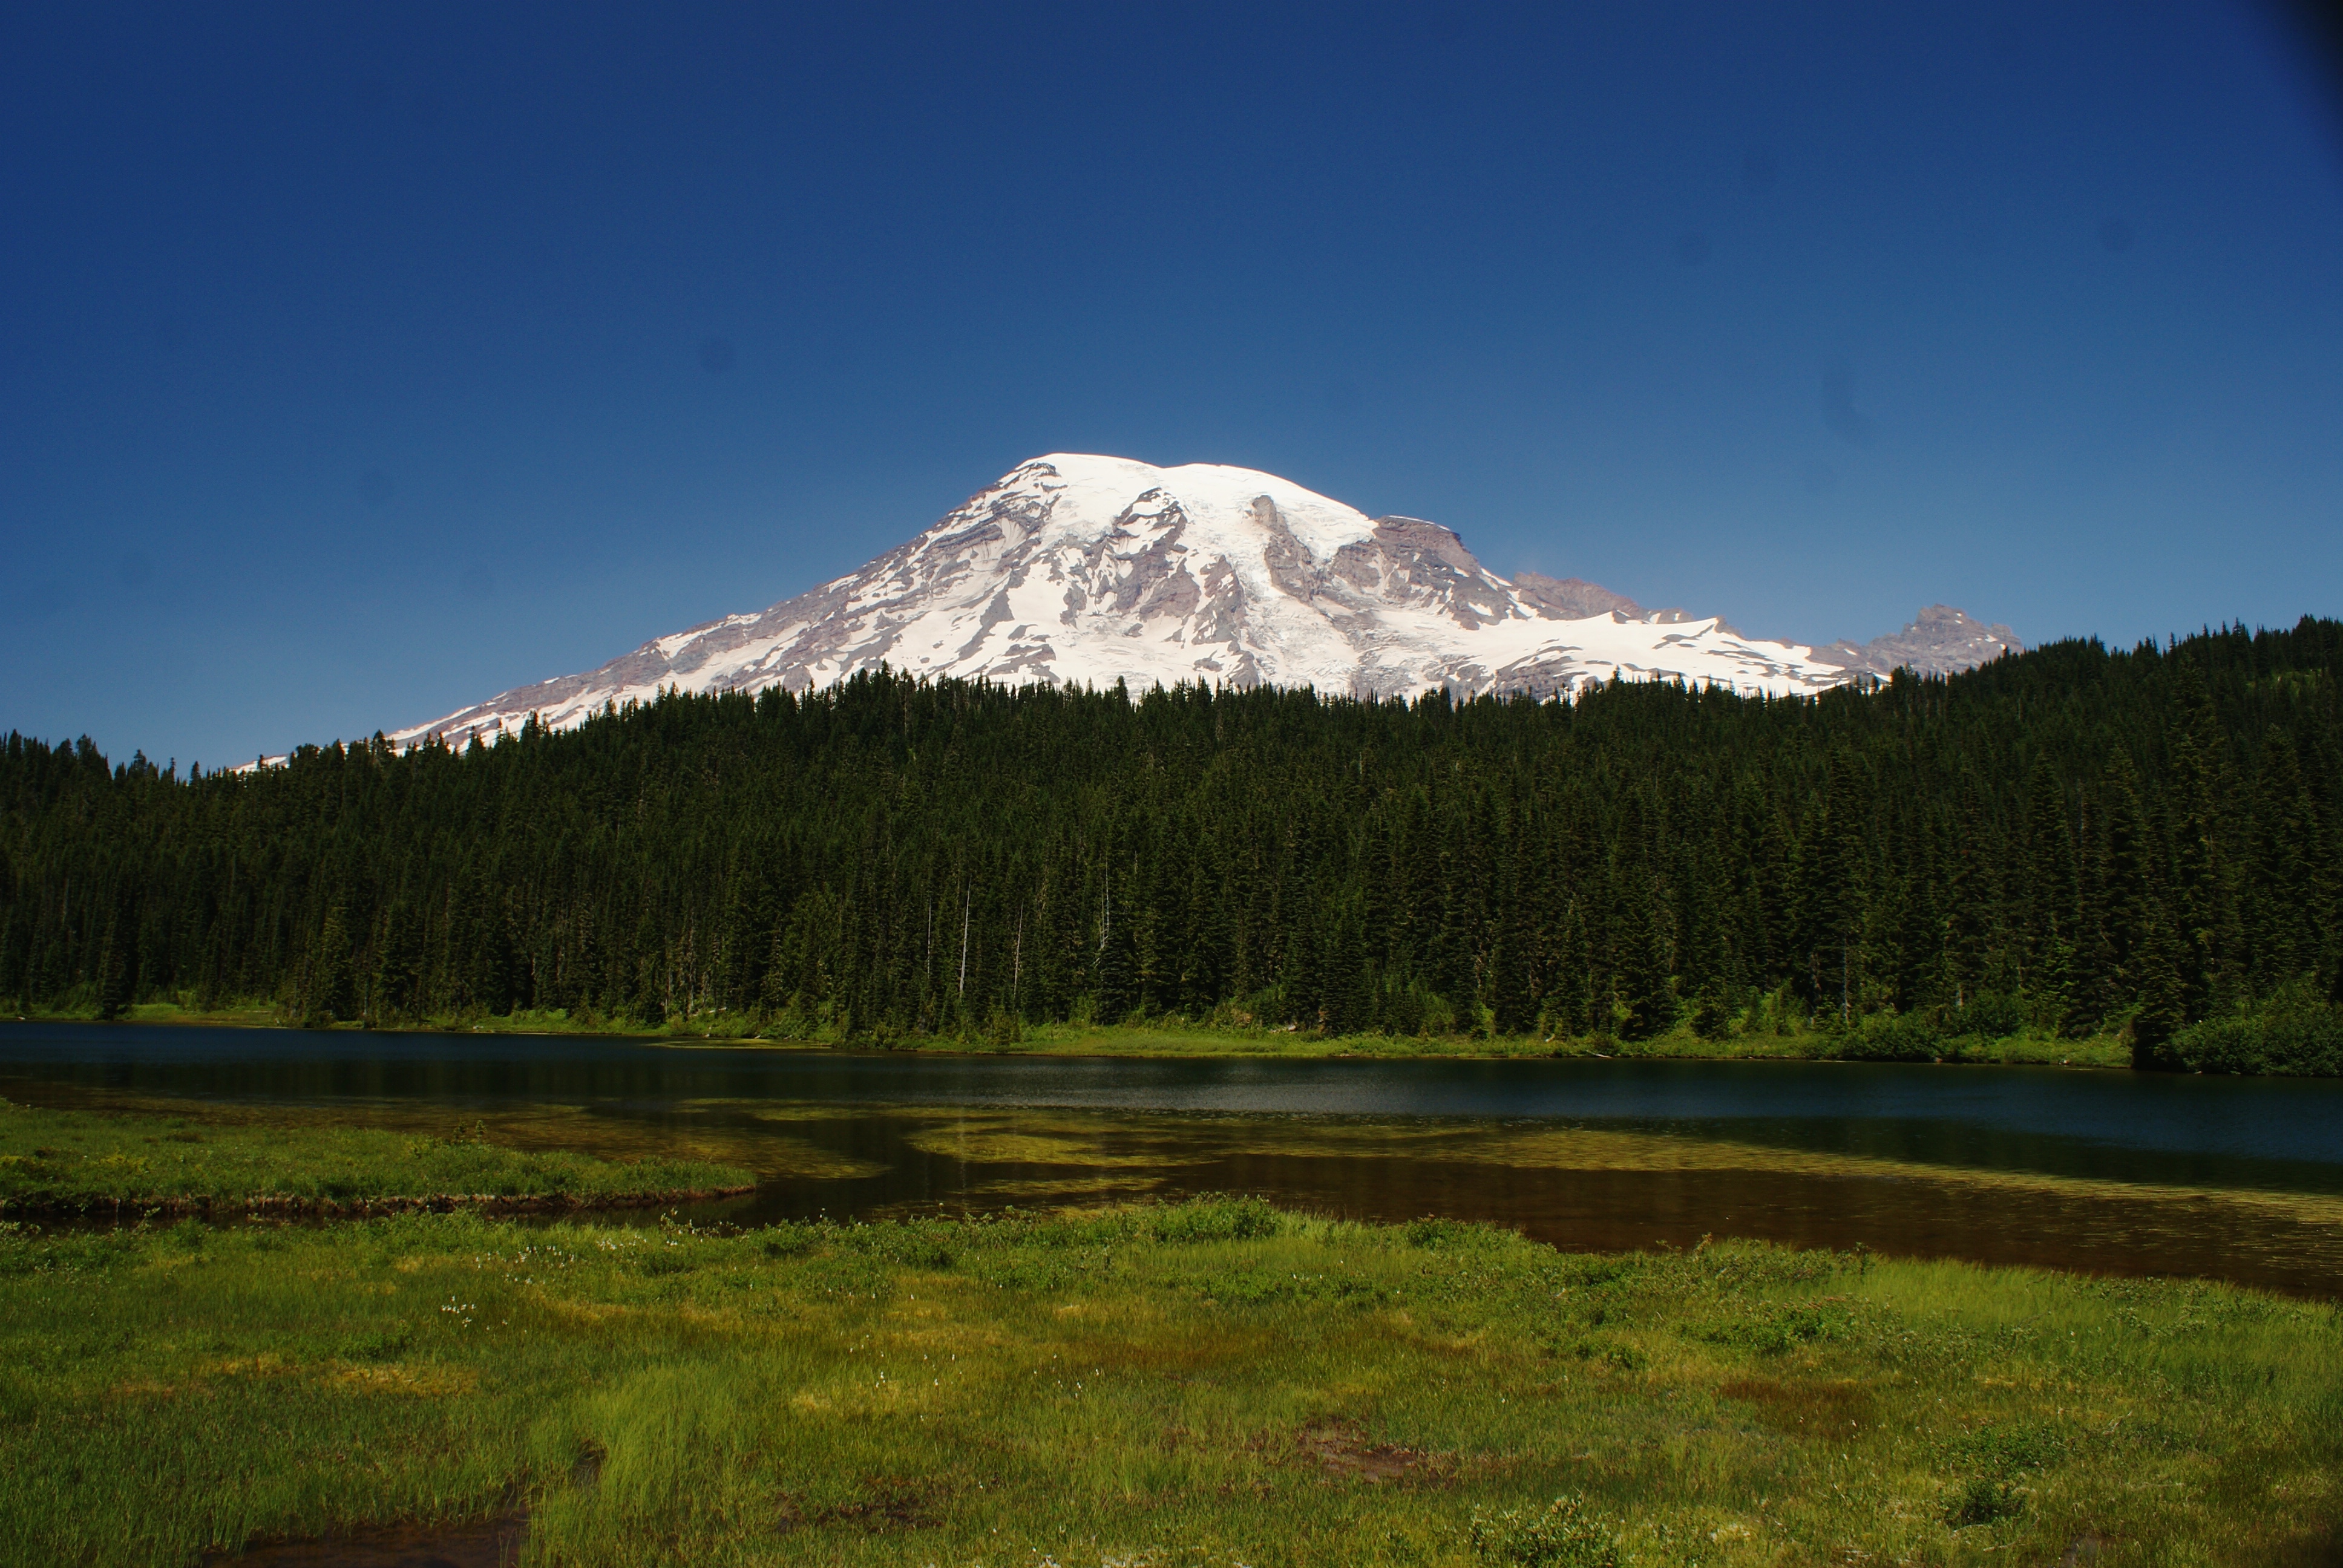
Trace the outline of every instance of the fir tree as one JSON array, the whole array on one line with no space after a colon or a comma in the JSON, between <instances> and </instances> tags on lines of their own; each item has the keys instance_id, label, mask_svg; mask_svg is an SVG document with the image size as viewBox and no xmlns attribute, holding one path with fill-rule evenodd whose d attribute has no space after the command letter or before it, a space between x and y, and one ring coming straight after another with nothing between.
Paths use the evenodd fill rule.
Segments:
<instances>
[{"instance_id":1,"label":"fir tree","mask_svg":"<svg viewBox=\"0 0 2343 1568\"><path fill-rule=\"evenodd\" d=\"M324 1022L350 1020L356 1013L353 951L345 909L338 901L329 908L312 943L307 1013L314 1021Z\"/></svg>"},{"instance_id":2,"label":"fir tree","mask_svg":"<svg viewBox=\"0 0 2343 1568\"><path fill-rule=\"evenodd\" d=\"M97 999L99 1018L108 1020L118 1018L133 1000L134 985L130 962L132 940L118 911L107 922L99 952Z\"/></svg>"},{"instance_id":3,"label":"fir tree","mask_svg":"<svg viewBox=\"0 0 2343 1568\"><path fill-rule=\"evenodd\" d=\"M664 698L498 746L301 748L282 768L194 776L13 737L0 755L0 1000L46 1008L183 994L397 1022L480 1010L563 1007L649 1020L718 1007L831 1038L917 1028L983 1030L998 1010L1034 1020L1237 1010L1311 1027L1473 1028L1487 1010L1500 1032L1665 1031L1683 1003L1707 1028L1758 995L1837 1023L1883 1006L1949 1030L2005 1027L2012 1008L2077 1031L2128 1021L2146 1051L2214 1014L2343 998L2343 625L2311 620L2280 632L2224 628L2167 648L2057 644L1957 677L1776 700L1617 681L1559 704L1502 699L1355 702L1298 692L1170 690L1121 705L1112 694L864 676L824 692Z\"/></svg>"}]
</instances>

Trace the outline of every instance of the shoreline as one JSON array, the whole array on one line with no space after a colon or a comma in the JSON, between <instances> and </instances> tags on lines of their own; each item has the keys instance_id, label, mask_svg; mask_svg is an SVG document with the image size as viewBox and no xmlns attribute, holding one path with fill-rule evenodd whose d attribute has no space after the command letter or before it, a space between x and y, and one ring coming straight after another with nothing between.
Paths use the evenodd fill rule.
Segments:
<instances>
[{"instance_id":1,"label":"shoreline","mask_svg":"<svg viewBox=\"0 0 2343 1568\"><path fill-rule=\"evenodd\" d=\"M664 1189L604 1195L553 1194L436 1193L347 1200L256 1193L241 1199L203 1196L126 1197L82 1201L0 1200L0 1220L88 1219L107 1213L118 1221L128 1211L132 1218L277 1217L326 1220L361 1219L407 1214L469 1212L490 1216L574 1214L708 1201L747 1195L757 1191L754 1182L717 1187Z\"/></svg>"},{"instance_id":2,"label":"shoreline","mask_svg":"<svg viewBox=\"0 0 2343 1568\"><path fill-rule=\"evenodd\" d=\"M1844 1054L1826 1048L1842 1037L1813 1032L1792 1036L1741 1036L1710 1041L1681 1030L1644 1041L1366 1035L1335 1037L1180 1022L1099 1025L1035 1025L1020 1040L996 1043L949 1035L913 1035L877 1040L839 1040L758 1034L739 1015L719 1015L703 1026L653 1029L568 1020L553 1011L397 1024L335 1023L321 1029L290 1021L263 1009L236 1009L201 1012L167 1004L145 1004L113 1020L62 1012L18 1013L16 1022L240 1029L357 1035L512 1036L611 1040L672 1048L740 1048L850 1054L1167 1060L1192 1059L1503 1061L1532 1060L1833 1062L1856 1064L2034 1066L2135 1070L2128 1049L2110 1036L2061 1041L2030 1036L1956 1037L1936 1056Z\"/></svg>"}]
</instances>

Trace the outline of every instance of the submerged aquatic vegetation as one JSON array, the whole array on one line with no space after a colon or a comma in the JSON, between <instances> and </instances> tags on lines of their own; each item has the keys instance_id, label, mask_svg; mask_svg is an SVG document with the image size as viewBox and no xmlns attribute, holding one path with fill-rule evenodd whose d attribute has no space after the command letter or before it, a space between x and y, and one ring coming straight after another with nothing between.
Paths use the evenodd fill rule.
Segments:
<instances>
[{"instance_id":1,"label":"submerged aquatic vegetation","mask_svg":"<svg viewBox=\"0 0 2343 1568\"><path fill-rule=\"evenodd\" d=\"M2103 1563L2317 1562L2343 1525L2342 1329L2332 1308L2210 1284L2108 1281L1728 1244L1659 1255L1574 1257L1483 1226L1358 1226L1218 1199L1099 1211L736 1231L415 1214L315 1226L0 1231L0 1561L175 1564L253 1539L528 1515L522 1562L565 1564L861 1563L1956 1563L2056 1562L2076 1540L2109 1543Z\"/></svg>"},{"instance_id":2,"label":"submerged aquatic vegetation","mask_svg":"<svg viewBox=\"0 0 2343 1568\"><path fill-rule=\"evenodd\" d=\"M746 1169L702 1161L663 1159L621 1161L561 1150L519 1150L489 1141L478 1127L437 1134L296 1121L199 1121L178 1115L116 1115L24 1106L0 1100L0 1212L50 1215L94 1211L176 1213L216 1211L328 1214L458 1205L519 1209L671 1202L749 1190L755 1179Z\"/></svg>"}]
</instances>

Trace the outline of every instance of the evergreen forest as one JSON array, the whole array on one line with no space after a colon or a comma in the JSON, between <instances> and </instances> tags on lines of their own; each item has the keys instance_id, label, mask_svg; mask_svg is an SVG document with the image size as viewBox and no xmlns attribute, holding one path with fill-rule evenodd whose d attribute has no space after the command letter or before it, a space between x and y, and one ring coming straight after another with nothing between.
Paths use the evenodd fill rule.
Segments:
<instances>
[{"instance_id":1,"label":"evergreen forest","mask_svg":"<svg viewBox=\"0 0 2343 1568\"><path fill-rule=\"evenodd\" d=\"M1301 690L1013 689L875 672L819 692L665 696L556 734L534 724L497 745L304 747L279 766L205 774L11 735L0 763L0 996L19 1010L264 1003L292 1018L389 1025L533 1009L649 1025L715 1012L749 1017L765 1034L883 1044L908 1034L1012 1035L1026 1022L1170 1017L1324 1031L1632 1039L1795 1027L1845 1034L1847 1055L1929 1056L1936 1040L1972 1034L2119 1035L2139 1065L2320 1073L2343 1069L2343 621L2306 618L2289 630L2223 629L2123 651L2067 640L1961 673L1778 699L1667 683L1609 683L1570 699L1363 701Z\"/></svg>"}]
</instances>

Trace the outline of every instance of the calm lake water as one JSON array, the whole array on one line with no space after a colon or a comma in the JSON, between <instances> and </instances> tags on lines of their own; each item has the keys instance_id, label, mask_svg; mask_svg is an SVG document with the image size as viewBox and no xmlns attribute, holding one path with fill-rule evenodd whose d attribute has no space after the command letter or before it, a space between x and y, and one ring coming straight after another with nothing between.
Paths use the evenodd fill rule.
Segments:
<instances>
[{"instance_id":1,"label":"calm lake water","mask_svg":"<svg viewBox=\"0 0 2343 1568\"><path fill-rule=\"evenodd\" d=\"M407 1035L0 1023L0 1095L26 1102L95 1105L163 1099L276 1106L291 1113L442 1131L481 1127L500 1140L624 1155L671 1151L727 1159L759 1171L758 1193L699 1213L750 1224L779 1218L973 1211L1204 1191L1260 1191L1290 1205L1354 1218L1491 1220L1574 1250L1692 1245L1704 1234L2115 1272L2200 1275L2343 1297L2343 1081L2181 1077L2085 1070L1777 1062L1178 1060L895 1055L533 1037Z\"/></svg>"}]
</instances>

